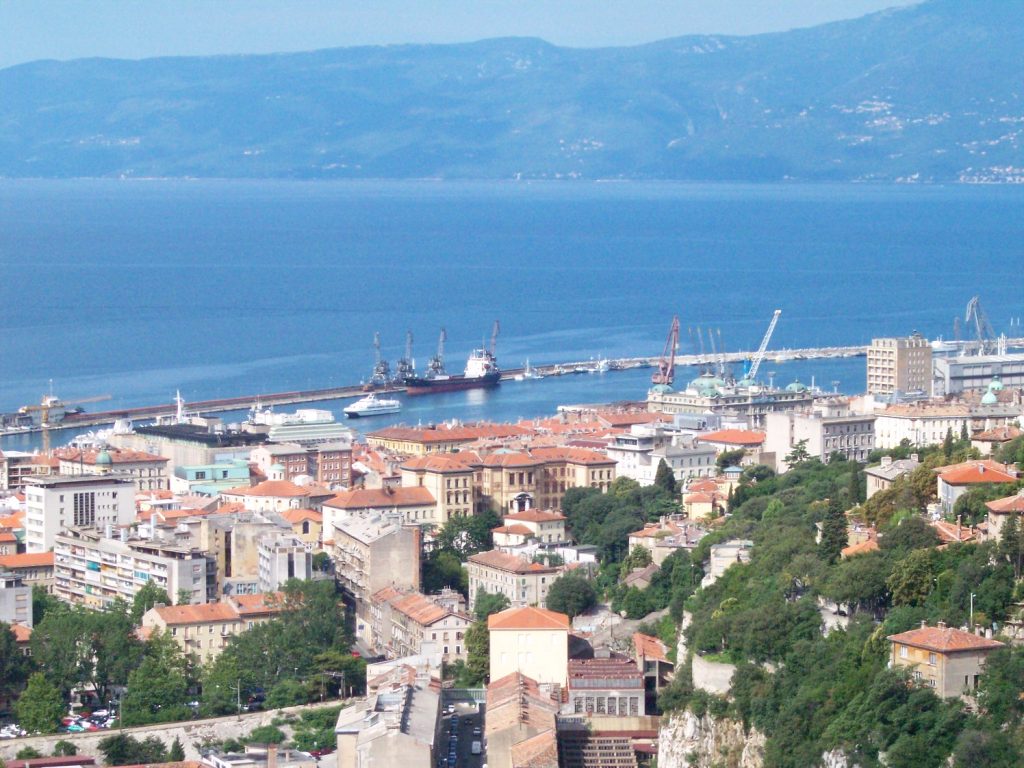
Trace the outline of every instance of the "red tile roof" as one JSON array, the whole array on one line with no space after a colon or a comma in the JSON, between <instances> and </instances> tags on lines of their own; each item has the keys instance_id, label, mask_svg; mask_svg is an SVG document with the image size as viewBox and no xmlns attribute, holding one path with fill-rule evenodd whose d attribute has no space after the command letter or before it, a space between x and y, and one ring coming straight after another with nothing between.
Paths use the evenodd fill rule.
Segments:
<instances>
[{"instance_id":1,"label":"red tile roof","mask_svg":"<svg viewBox=\"0 0 1024 768\"><path fill-rule=\"evenodd\" d=\"M1024 492L1018 492L1017 494L992 501L986 503L986 507L995 514L1024 513Z\"/></svg>"},{"instance_id":2,"label":"red tile roof","mask_svg":"<svg viewBox=\"0 0 1024 768\"><path fill-rule=\"evenodd\" d=\"M564 630L568 632L570 625L568 615L545 609L530 606L526 607L509 609L488 617L488 630Z\"/></svg>"},{"instance_id":3,"label":"red tile roof","mask_svg":"<svg viewBox=\"0 0 1024 768\"><path fill-rule=\"evenodd\" d=\"M301 509L290 509L281 513L281 517L290 523L294 524L305 521L309 521L319 523L323 523L323 517L321 513L311 509L303 508Z\"/></svg>"},{"instance_id":4,"label":"red tile roof","mask_svg":"<svg viewBox=\"0 0 1024 768\"><path fill-rule=\"evenodd\" d=\"M41 553L24 553L2 556L0 556L0 567L16 569L16 568L39 567L48 567L52 568L54 564L54 553L52 551Z\"/></svg>"},{"instance_id":5,"label":"red tile roof","mask_svg":"<svg viewBox=\"0 0 1024 768\"><path fill-rule=\"evenodd\" d=\"M697 435L697 439L703 442L710 442L727 444L748 447L753 447L763 445L765 438L765 434L761 432L735 429L726 429Z\"/></svg>"},{"instance_id":6,"label":"red tile roof","mask_svg":"<svg viewBox=\"0 0 1024 768\"><path fill-rule=\"evenodd\" d=\"M879 550L879 544L875 538L869 538L861 542L846 547L841 550L841 558L847 558L868 553Z\"/></svg>"},{"instance_id":7,"label":"red tile roof","mask_svg":"<svg viewBox=\"0 0 1024 768\"><path fill-rule=\"evenodd\" d=\"M563 521L568 519L559 512L534 509L504 515L504 520L511 520L531 522L552 522Z\"/></svg>"},{"instance_id":8,"label":"red tile roof","mask_svg":"<svg viewBox=\"0 0 1024 768\"><path fill-rule=\"evenodd\" d=\"M534 457L527 453L521 452L496 451L485 456L482 463L484 467L527 467L538 466L544 462L539 459Z\"/></svg>"},{"instance_id":9,"label":"red tile roof","mask_svg":"<svg viewBox=\"0 0 1024 768\"><path fill-rule=\"evenodd\" d=\"M434 427L393 427L375 431L367 434L368 438L408 441L426 444L450 442L469 442L482 438L496 438L518 436L529 434L529 430L515 425L507 424L467 424L456 426L441 425Z\"/></svg>"},{"instance_id":10,"label":"red tile roof","mask_svg":"<svg viewBox=\"0 0 1024 768\"><path fill-rule=\"evenodd\" d=\"M410 459L401 465L401 469L419 471L461 473L472 471L472 466L480 461L479 456L471 451L461 451L457 453L431 454Z\"/></svg>"},{"instance_id":11,"label":"red tile roof","mask_svg":"<svg viewBox=\"0 0 1024 768\"><path fill-rule=\"evenodd\" d=\"M400 486L389 489L379 488L370 489L362 488L342 492L324 503L326 507L345 509L361 509L373 507L386 508L409 506L423 507L436 504L436 500L427 488L420 486Z\"/></svg>"},{"instance_id":12,"label":"red tile roof","mask_svg":"<svg viewBox=\"0 0 1024 768\"><path fill-rule=\"evenodd\" d=\"M991 466L994 462L971 462L951 468L939 475L940 479L947 484L957 486L963 485L997 483L1011 483L1016 482L1016 477Z\"/></svg>"},{"instance_id":13,"label":"red tile roof","mask_svg":"<svg viewBox=\"0 0 1024 768\"><path fill-rule=\"evenodd\" d=\"M301 487L287 480L267 480L251 487L241 487L224 491L222 495L254 497L271 497L290 498L309 497L314 489L307 487Z\"/></svg>"},{"instance_id":14,"label":"red tile roof","mask_svg":"<svg viewBox=\"0 0 1024 768\"><path fill-rule=\"evenodd\" d=\"M590 465L615 465L617 461L600 452L587 449L556 446L544 446L533 449L532 454L536 457L548 461L564 461L568 463Z\"/></svg>"},{"instance_id":15,"label":"red tile roof","mask_svg":"<svg viewBox=\"0 0 1024 768\"><path fill-rule=\"evenodd\" d=\"M556 572L557 568L545 566L538 563L532 563L516 555L509 554L496 550L492 550L475 554L469 557L467 562L519 574L524 574L538 572Z\"/></svg>"},{"instance_id":16,"label":"red tile roof","mask_svg":"<svg viewBox=\"0 0 1024 768\"><path fill-rule=\"evenodd\" d=\"M18 623L10 624L10 629L14 632L16 643L26 643L30 641L33 630L32 628Z\"/></svg>"},{"instance_id":17,"label":"red tile roof","mask_svg":"<svg viewBox=\"0 0 1024 768\"><path fill-rule=\"evenodd\" d=\"M925 627L887 637L891 642L925 649L941 653L952 653L968 651L991 650L1004 647L1003 643L980 636L974 633L950 627Z\"/></svg>"},{"instance_id":18,"label":"red tile roof","mask_svg":"<svg viewBox=\"0 0 1024 768\"><path fill-rule=\"evenodd\" d=\"M973 527L959 525L945 521L939 520L930 523L937 534L944 544L962 542L972 541L976 539L976 532Z\"/></svg>"},{"instance_id":19,"label":"red tile roof","mask_svg":"<svg viewBox=\"0 0 1024 768\"><path fill-rule=\"evenodd\" d=\"M663 642L659 639L636 631L633 636L634 649L638 659L650 659L668 663L667 648Z\"/></svg>"},{"instance_id":20,"label":"red tile roof","mask_svg":"<svg viewBox=\"0 0 1024 768\"><path fill-rule=\"evenodd\" d=\"M512 525L503 525L492 529L492 533L497 533L527 536L533 536L535 531L523 525L517 524Z\"/></svg>"},{"instance_id":21,"label":"red tile roof","mask_svg":"<svg viewBox=\"0 0 1024 768\"><path fill-rule=\"evenodd\" d=\"M162 620L168 626L238 621L240 617L235 608L229 604L218 602L193 605L187 605L157 606L152 609Z\"/></svg>"},{"instance_id":22,"label":"red tile roof","mask_svg":"<svg viewBox=\"0 0 1024 768\"><path fill-rule=\"evenodd\" d=\"M284 592L272 592L260 594L235 595L229 598L228 602L232 604L240 615L244 617L248 616L278 613L283 610Z\"/></svg>"},{"instance_id":23,"label":"red tile roof","mask_svg":"<svg viewBox=\"0 0 1024 768\"><path fill-rule=\"evenodd\" d=\"M971 441L992 442L1008 442L1021 436L1024 432L1018 427L1007 425L976 433L971 436Z\"/></svg>"}]
</instances>

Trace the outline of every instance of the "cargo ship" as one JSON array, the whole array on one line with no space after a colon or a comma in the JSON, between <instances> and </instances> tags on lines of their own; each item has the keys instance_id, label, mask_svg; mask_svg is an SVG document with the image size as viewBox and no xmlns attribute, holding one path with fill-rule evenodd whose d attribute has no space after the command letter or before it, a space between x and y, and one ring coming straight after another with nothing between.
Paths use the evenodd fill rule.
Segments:
<instances>
[{"instance_id":1,"label":"cargo ship","mask_svg":"<svg viewBox=\"0 0 1024 768\"><path fill-rule=\"evenodd\" d=\"M443 329L437 355L432 359L427 373L422 376L411 376L405 379L407 395L417 395L482 388L489 388L499 385L501 378L501 372L497 363L495 351L499 325L496 320L492 333L490 348L480 347L471 352L462 375L450 375L445 372L443 361L443 345L446 335Z\"/></svg>"}]
</instances>

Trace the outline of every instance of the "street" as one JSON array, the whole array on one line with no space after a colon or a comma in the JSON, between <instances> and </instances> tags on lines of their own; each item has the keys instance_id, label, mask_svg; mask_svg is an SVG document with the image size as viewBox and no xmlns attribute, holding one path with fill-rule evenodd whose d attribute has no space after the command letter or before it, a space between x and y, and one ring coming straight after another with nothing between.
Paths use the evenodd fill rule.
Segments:
<instances>
[{"instance_id":1,"label":"street","mask_svg":"<svg viewBox=\"0 0 1024 768\"><path fill-rule=\"evenodd\" d=\"M438 768L482 768L486 763L486 753L483 735L484 705L475 705L471 703L459 703L454 705L454 714L444 714L441 732L442 736L438 751ZM449 762L452 729L452 721L456 722L455 733L455 762ZM480 755L472 755L472 745L474 741L480 741L483 748Z\"/></svg>"}]
</instances>

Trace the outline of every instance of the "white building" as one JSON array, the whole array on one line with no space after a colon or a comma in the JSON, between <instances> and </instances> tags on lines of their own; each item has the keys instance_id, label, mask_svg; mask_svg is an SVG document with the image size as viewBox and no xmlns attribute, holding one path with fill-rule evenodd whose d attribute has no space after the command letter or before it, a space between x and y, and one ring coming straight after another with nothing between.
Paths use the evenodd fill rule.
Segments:
<instances>
[{"instance_id":1,"label":"white building","mask_svg":"<svg viewBox=\"0 0 1024 768\"><path fill-rule=\"evenodd\" d=\"M867 390L869 394L890 395L898 393L919 392L928 393L931 385L932 367L932 351L929 341L920 334L916 333L909 337L885 338L873 338L867 352Z\"/></svg>"},{"instance_id":2,"label":"white building","mask_svg":"<svg viewBox=\"0 0 1024 768\"><path fill-rule=\"evenodd\" d=\"M258 540L258 567L259 591L263 593L277 591L290 579L308 580L312 578L312 548L295 535L282 534L278 535L265 535Z\"/></svg>"},{"instance_id":3,"label":"white building","mask_svg":"<svg viewBox=\"0 0 1024 768\"><path fill-rule=\"evenodd\" d=\"M25 478L26 507L25 528L26 552L44 552L53 549L57 535L64 529L74 526L128 526L135 518L134 496L136 488L132 477L124 475L109 474L102 476L78 475L74 476L60 475Z\"/></svg>"},{"instance_id":4,"label":"white building","mask_svg":"<svg viewBox=\"0 0 1024 768\"><path fill-rule=\"evenodd\" d=\"M924 446L941 443L950 430L957 439L965 426L969 434L981 430L988 430L1010 424L1020 418L1022 410L1021 405L1001 404L972 405L965 403L948 403L941 401L891 405L884 410L876 413L875 424L875 445L879 448L892 448L898 446L905 440L911 445Z\"/></svg>"},{"instance_id":5,"label":"white building","mask_svg":"<svg viewBox=\"0 0 1024 768\"><path fill-rule=\"evenodd\" d=\"M709 477L715 474L716 451L714 447L700 443L691 435L677 433L671 434L661 425L637 424L632 426L629 433L614 435L606 451L607 455L616 461L616 475L632 478L644 486L653 485L659 464L663 459L672 470L678 483L694 477Z\"/></svg>"},{"instance_id":6,"label":"white building","mask_svg":"<svg viewBox=\"0 0 1024 768\"><path fill-rule=\"evenodd\" d=\"M817 403L811 411L797 411L770 413L766 418L767 431L765 449L767 453L774 454L776 470L782 472L789 468L784 459L799 443L804 442L809 456L827 462L834 453L844 454L850 460L866 462L868 455L875 447L875 416L851 413L847 401L838 399Z\"/></svg>"},{"instance_id":7,"label":"white building","mask_svg":"<svg viewBox=\"0 0 1024 768\"><path fill-rule=\"evenodd\" d=\"M33 623L32 602L32 587L25 584L19 575L0 569L0 621L9 625L18 624L31 628Z\"/></svg>"}]
</instances>

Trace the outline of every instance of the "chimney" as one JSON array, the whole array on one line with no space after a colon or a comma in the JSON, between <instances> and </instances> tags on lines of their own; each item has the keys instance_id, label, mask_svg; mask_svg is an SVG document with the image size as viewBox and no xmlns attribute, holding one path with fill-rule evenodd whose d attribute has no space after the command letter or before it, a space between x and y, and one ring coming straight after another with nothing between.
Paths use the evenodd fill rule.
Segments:
<instances>
[{"instance_id":1,"label":"chimney","mask_svg":"<svg viewBox=\"0 0 1024 768\"><path fill-rule=\"evenodd\" d=\"M267 744L267 768L277 768L278 748L278 744Z\"/></svg>"},{"instance_id":2,"label":"chimney","mask_svg":"<svg viewBox=\"0 0 1024 768\"><path fill-rule=\"evenodd\" d=\"M127 543L129 536L129 531L127 527L121 527L119 532L120 534L120 539L122 543Z\"/></svg>"},{"instance_id":3,"label":"chimney","mask_svg":"<svg viewBox=\"0 0 1024 768\"><path fill-rule=\"evenodd\" d=\"M978 470L981 475L985 472L986 468L984 464L978 464Z\"/></svg>"},{"instance_id":4,"label":"chimney","mask_svg":"<svg viewBox=\"0 0 1024 768\"><path fill-rule=\"evenodd\" d=\"M943 629L947 628L947 626L945 622L941 620L937 622L937 628L939 629Z\"/></svg>"},{"instance_id":5,"label":"chimney","mask_svg":"<svg viewBox=\"0 0 1024 768\"><path fill-rule=\"evenodd\" d=\"M881 459L881 467L889 467L892 463L892 456L883 456Z\"/></svg>"},{"instance_id":6,"label":"chimney","mask_svg":"<svg viewBox=\"0 0 1024 768\"><path fill-rule=\"evenodd\" d=\"M927 628L927 621L923 619L922 619L920 623L920 628L923 629Z\"/></svg>"}]
</instances>

